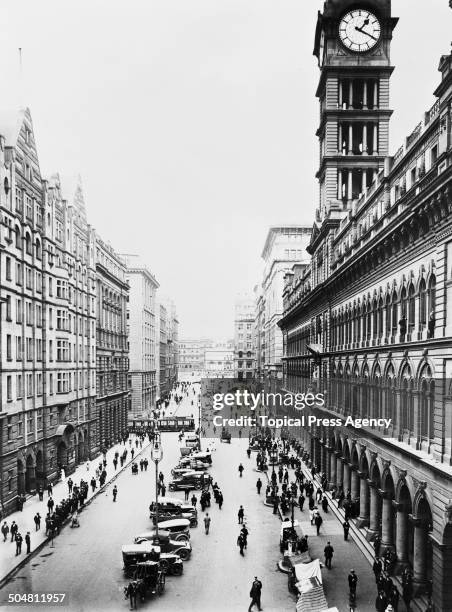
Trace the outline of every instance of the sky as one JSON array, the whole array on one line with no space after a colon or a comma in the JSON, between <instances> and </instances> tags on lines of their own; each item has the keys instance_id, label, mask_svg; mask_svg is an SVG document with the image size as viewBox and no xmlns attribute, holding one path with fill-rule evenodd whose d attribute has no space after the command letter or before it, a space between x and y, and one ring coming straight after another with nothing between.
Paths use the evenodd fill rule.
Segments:
<instances>
[{"instance_id":1,"label":"sky","mask_svg":"<svg viewBox=\"0 0 452 612\"><path fill-rule=\"evenodd\" d=\"M120 253L137 253L157 277L161 294L175 299L180 323L180 336L224 338L233 336L233 305L237 294L250 293L263 277L261 255L269 226L290 223L312 225L318 191L316 182L318 102L314 95L320 72L312 53L317 12L324 4L319 0L26 0L4 1L0 26L0 53L3 79L0 106L20 104L31 109L42 174L82 175L89 224ZM400 17L392 45L392 61L396 68L392 77L391 151L395 151L434 102L433 92L441 77L437 71L440 56L451 51L452 13L447 0L393 0L393 14ZM19 78L18 47L22 48L22 72Z\"/></svg>"}]
</instances>

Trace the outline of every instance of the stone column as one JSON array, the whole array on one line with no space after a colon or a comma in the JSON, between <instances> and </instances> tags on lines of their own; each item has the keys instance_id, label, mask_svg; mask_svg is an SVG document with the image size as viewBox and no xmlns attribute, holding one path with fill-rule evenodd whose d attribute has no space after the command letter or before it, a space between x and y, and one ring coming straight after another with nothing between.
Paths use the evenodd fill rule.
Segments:
<instances>
[{"instance_id":1,"label":"stone column","mask_svg":"<svg viewBox=\"0 0 452 612\"><path fill-rule=\"evenodd\" d=\"M335 451L331 451L330 456L330 468L329 483L329 487L332 488L335 484L336 486L336 458Z\"/></svg>"},{"instance_id":2,"label":"stone column","mask_svg":"<svg viewBox=\"0 0 452 612\"><path fill-rule=\"evenodd\" d=\"M367 109L368 103L368 95L367 82L368 81L364 80L363 87L363 109Z\"/></svg>"},{"instance_id":3,"label":"stone column","mask_svg":"<svg viewBox=\"0 0 452 612\"><path fill-rule=\"evenodd\" d=\"M366 169L363 169L362 174L362 192L365 193L367 189L367 173ZM373 315L371 318L373 322Z\"/></svg>"},{"instance_id":4,"label":"stone column","mask_svg":"<svg viewBox=\"0 0 452 612\"><path fill-rule=\"evenodd\" d=\"M339 109L341 109L343 104L343 81L340 79L339 78L338 85L338 105Z\"/></svg>"},{"instance_id":5,"label":"stone column","mask_svg":"<svg viewBox=\"0 0 452 612\"><path fill-rule=\"evenodd\" d=\"M370 489L370 504L369 531L368 536L369 534L370 539L375 535L379 533L380 529L380 502L378 492L375 483L369 479L368 482Z\"/></svg>"},{"instance_id":6,"label":"stone column","mask_svg":"<svg viewBox=\"0 0 452 612\"><path fill-rule=\"evenodd\" d=\"M358 472L356 466L352 465L350 468L351 472L351 496L352 500L354 500L360 497L360 488Z\"/></svg>"},{"instance_id":7,"label":"stone column","mask_svg":"<svg viewBox=\"0 0 452 612\"><path fill-rule=\"evenodd\" d=\"M374 104L374 108L377 108L378 106L378 80L375 80L374 84L373 99Z\"/></svg>"},{"instance_id":8,"label":"stone column","mask_svg":"<svg viewBox=\"0 0 452 612\"><path fill-rule=\"evenodd\" d=\"M342 154L343 144L343 134L342 125L340 122L338 125L338 153L341 154Z\"/></svg>"},{"instance_id":9,"label":"stone column","mask_svg":"<svg viewBox=\"0 0 452 612\"><path fill-rule=\"evenodd\" d=\"M349 83L349 108L352 108L353 106L353 80L350 80Z\"/></svg>"},{"instance_id":10,"label":"stone column","mask_svg":"<svg viewBox=\"0 0 452 612\"><path fill-rule=\"evenodd\" d=\"M353 154L353 125L351 122L348 127L349 138L348 139L348 154L351 155Z\"/></svg>"},{"instance_id":11,"label":"stone column","mask_svg":"<svg viewBox=\"0 0 452 612\"><path fill-rule=\"evenodd\" d=\"M414 543L413 566L413 582L415 587L415 591L425 585L426 580L427 558L426 550L428 541L427 523L424 519L416 518L411 515L410 517L414 527Z\"/></svg>"},{"instance_id":12,"label":"stone column","mask_svg":"<svg viewBox=\"0 0 452 612\"><path fill-rule=\"evenodd\" d=\"M342 460L343 464L343 486L344 492L347 496L347 492L351 491L350 490L350 464L344 459Z\"/></svg>"},{"instance_id":13,"label":"stone column","mask_svg":"<svg viewBox=\"0 0 452 612\"><path fill-rule=\"evenodd\" d=\"M367 139L368 141L367 134L368 128L366 123L363 124L362 144L362 154L364 155L368 155L368 144Z\"/></svg>"},{"instance_id":14,"label":"stone column","mask_svg":"<svg viewBox=\"0 0 452 612\"><path fill-rule=\"evenodd\" d=\"M367 474L361 471L357 472L360 480L360 513L358 519L358 526L360 527L369 526L369 507L370 503L369 494L369 486L367 478Z\"/></svg>"},{"instance_id":15,"label":"stone column","mask_svg":"<svg viewBox=\"0 0 452 612\"><path fill-rule=\"evenodd\" d=\"M339 200L342 200L343 194L343 171L339 169L338 170L338 196L337 196Z\"/></svg>"},{"instance_id":16,"label":"stone column","mask_svg":"<svg viewBox=\"0 0 452 612\"><path fill-rule=\"evenodd\" d=\"M348 186L347 199L350 200L352 199L353 191L352 185L353 185L352 181L353 177L353 174L351 169L349 169L348 172Z\"/></svg>"},{"instance_id":17,"label":"stone column","mask_svg":"<svg viewBox=\"0 0 452 612\"><path fill-rule=\"evenodd\" d=\"M373 127L373 155L378 155L378 148L379 150L378 143L378 126L376 122Z\"/></svg>"},{"instance_id":18,"label":"stone column","mask_svg":"<svg viewBox=\"0 0 452 612\"><path fill-rule=\"evenodd\" d=\"M392 500L388 491L384 491L380 490L379 493L382 499L382 550L391 549L394 547L393 538L393 513Z\"/></svg>"},{"instance_id":19,"label":"stone column","mask_svg":"<svg viewBox=\"0 0 452 612\"><path fill-rule=\"evenodd\" d=\"M408 564L408 514L404 504L393 502L393 506L397 510L396 523L396 543L397 567L401 569Z\"/></svg>"},{"instance_id":20,"label":"stone column","mask_svg":"<svg viewBox=\"0 0 452 612\"><path fill-rule=\"evenodd\" d=\"M335 450L336 460L336 485L338 489L343 486L343 468L342 459L339 452Z\"/></svg>"}]
</instances>

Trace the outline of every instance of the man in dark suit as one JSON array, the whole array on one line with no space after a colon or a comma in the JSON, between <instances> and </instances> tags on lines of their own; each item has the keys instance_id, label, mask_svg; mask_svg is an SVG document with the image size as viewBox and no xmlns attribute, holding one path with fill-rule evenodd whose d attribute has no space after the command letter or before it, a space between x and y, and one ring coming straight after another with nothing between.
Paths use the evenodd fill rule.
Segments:
<instances>
[{"instance_id":1,"label":"man in dark suit","mask_svg":"<svg viewBox=\"0 0 452 612\"><path fill-rule=\"evenodd\" d=\"M258 605L258 610L262 610L261 605L261 600L262 582L255 576L250 592L251 602L247 612L251 612L253 605Z\"/></svg>"}]
</instances>

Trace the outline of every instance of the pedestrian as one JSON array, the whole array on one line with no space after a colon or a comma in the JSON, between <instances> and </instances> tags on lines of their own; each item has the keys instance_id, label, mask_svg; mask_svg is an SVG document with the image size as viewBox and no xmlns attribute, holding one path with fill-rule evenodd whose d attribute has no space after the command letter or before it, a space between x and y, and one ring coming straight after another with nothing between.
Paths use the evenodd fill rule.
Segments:
<instances>
[{"instance_id":1,"label":"pedestrian","mask_svg":"<svg viewBox=\"0 0 452 612\"><path fill-rule=\"evenodd\" d=\"M248 612L251 612L252 607L257 604L258 610L262 610L261 605L261 601L262 583L256 575L252 584L250 592L251 602L248 609Z\"/></svg>"},{"instance_id":2,"label":"pedestrian","mask_svg":"<svg viewBox=\"0 0 452 612\"><path fill-rule=\"evenodd\" d=\"M244 468L242 464L243 463L240 463L238 469L240 476L241 478L243 473Z\"/></svg>"},{"instance_id":3,"label":"pedestrian","mask_svg":"<svg viewBox=\"0 0 452 612\"><path fill-rule=\"evenodd\" d=\"M320 512L316 512L315 519L314 517L314 522L316 527L317 535L319 535L320 528L323 522L323 520L319 513Z\"/></svg>"},{"instance_id":4,"label":"pedestrian","mask_svg":"<svg viewBox=\"0 0 452 612\"><path fill-rule=\"evenodd\" d=\"M243 526L242 525L241 534L244 540L244 548L247 549L247 539L249 532L245 524Z\"/></svg>"},{"instance_id":5,"label":"pedestrian","mask_svg":"<svg viewBox=\"0 0 452 612\"><path fill-rule=\"evenodd\" d=\"M190 490L189 488L186 488L184 493L185 497L185 501L188 501L189 500L189 496Z\"/></svg>"},{"instance_id":6,"label":"pedestrian","mask_svg":"<svg viewBox=\"0 0 452 612\"><path fill-rule=\"evenodd\" d=\"M31 540L30 533L29 530L26 534L25 538L26 548L27 546L26 553L26 554L30 554L31 550Z\"/></svg>"},{"instance_id":7,"label":"pedestrian","mask_svg":"<svg viewBox=\"0 0 452 612\"><path fill-rule=\"evenodd\" d=\"M223 495L221 491L218 494L218 503L220 511L222 509L223 501Z\"/></svg>"},{"instance_id":8,"label":"pedestrian","mask_svg":"<svg viewBox=\"0 0 452 612\"><path fill-rule=\"evenodd\" d=\"M1 529L4 539L4 543L7 539L9 531L9 527L6 521L5 520L1 528Z\"/></svg>"},{"instance_id":9,"label":"pedestrian","mask_svg":"<svg viewBox=\"0 0 452 612\"><path fill-rule=\"evenodd\" d=\"M68 492L70 496L72 493L73 486L73 482L71 478L70 477L67 483L68 485Z\"/></svg>"},{"instance_id":10,"label":"pedestrian","mask_svg":"<svg viewBox=\"0 0 452 612\"><path fill-rule=\"evenodd\" d=\"M197 501L196 495L194 493L191 499L191 503L193 507L196 507Z\"/></svg>"},{"instance_id":11,"label":"pedestrian","mask_svg":"<svg viewBox=\"0 0 452 612\"><path fill-rule=\"evenodd\" d=\"M238 511L238 522L239 524L243 524L244 512L243 506L241 504L240 507Z\"/></svg>"},{"instance_id":12,"label":"pedestrian","mask_svg":"<svg viewBox=\"0 0 452 612\"><path fill-rule=\"evenodd\" d=\"M13 542L18 531L18 527L15 521L13 520L10 528L11 538L11 542Z\"/></svg>"},{"instance_id":13,"label":"pedestrian","mask_svg":"<svg viewBox=\"0 0 452 612\"><path fill-rule=\"evenodd\" d=\"M18 531L15 537L16 547L16 556L20 554L21 554L21 548L23 539L21 534Z\"/></svg>"},{"instance_id":14,"label":"pedestrian","mask_svg":"<svg viewBox=\"0 0 452 612\"><path fill-rule=\"evenodd\" d=\"M348 581L350 593L355 593L356 595L356 590L358 579L358 578L354 570L355 569L351 569L348 577Z\"/></svg>"},{"instance_id":15,"label":"pedestrian","mask_svg":"<svg viewBox=\"0 0 452 612\"><path fill-rule=\"evenodd\" d=\"M118 461L116 457L115 457L113 461L115 472L117 469L117 465Z\"/></svg>"},{"instance_id":16,"label":"pedestrian","mask_svg":"<svg viewBox=\"0 0 452 612\"><path fill-rule=\"evenodd\" d=\"M49 512L52 513L54 505L54 502L52 497L49 497L47 504Z\"/></svg>"},{"instance_id":17,"label":"pedestrian","mask_svg":"<svg viewBox=\"0 0 452 612\"><path fill-rule=\"evenodd\" d=\"M164 483L163 483L161 487L161 493L163 497L165 497L166 491L166 487ZM187 500L188 502L188 499Z\"/></svg>"},{"instance_id":18,"label":"pedestrian","mask_svg":"<svg viewBox=\"0 0 452 612\"><path fill-rule=\"evenodd\" d=\"M303 507L305 502L305 498L303 494L300 494L299 499L298 497L299 508L300 506L300 511L303 511Z\"/></svg>"},{"instance_id":19,"label":"pedestrian","mask_svg":"<svg viewBox=\"0 0 452 612\"><path fill-rule=\"evenodd\" d=\"M328 540L327 544L324 549L325 565L328 569L331 569L332 558L333 556L334 550L329 541Z\"/></svg>"},{"instance_id":20,"label":"pedestrian","mask_svg":"<svg viewBox=\"0 0 452 612\"><path fill-rule=\"evenodd\" d=\"M237 545L239 546L240 550L240 555L243 556L244 556L244 551L243 553L244 545L244 539L242 534L239 534L237 541Z\"/></svg>"},{"instance_id":21,"label":"pedestrian","mask_svg":"<svg viewBox=\"0 0 452 612\"><path fill-rule=\"evenodd\" d=\"M39 485L38 490L39 501L43 501L43 493L44 495L42 485Z\"/></svg>"},{"instance_id":22,"label":"pedestrian","mask_svg":"<svg viewBox=\"0 0 452 612\"><path fill-rule=\"evenodd\" d=\"M211 519L208 513L207 512L204 518L205 532L206 536L207 535L209 534Z\"/></svg>"},{"instance_id":23,"label":"pedestrian","mask_svg":"<svg viewBox=\"0 0 452 612\"><path fill-rule=\"evenodd\" d=\"M40 528L41 524L41 517L39 513L39 512L35 514L34 519L36 530L37 532Z\"/></svg>"},{"instance_id":24,"label":"pedestrian","mask_svg":"<svg viewBox=\"0 0 452 612\"><path fill-rule=\"evenodd\" d=\"M257 479L256 485L257 493L260 495L261 490L262 486L262 482L260 478Z\"/></svg>"},{"instance_id":25,"label":"pedestrian","mask_svg":"<svg viewBox=\"0 0 452 612\"><path fill-rule=\"evenodd\" d=\"M380 559L381 558L376 557L374 562L373 565L373 569L372 567L375 577L376 581L377 581L381 574L382 570L382 563Z\"/></svg>"},{"instance_id":26,"label":"pedestrian","mask_svg":"<svg viewBox=\"0 0 452 612\"><path fill-rule=\"evenodd\" d=\"M49 498L51 496L53 492L53 488L51 483L48 483L47 489L48 495Z\"/></svg>"},{"instance_id":27,"label":"pedestrian","mask_svg":"<svg viewBox=\"0 0 452 612\"><path fill-rule=\"evenodd\" d=\"M375 607L377 611L378 612L386 612L387 602L388 604L386 595L383 591L379 591L375 603Z\"/></svg>"},{"instance_id":28,"label":"pedestrian","mask_svg":"<svg viewBox=\"0 0 452 612\"><path fill-rule=\"evenodd\" d=\"M113 502L117 502L116 501L118 490L116 484L113 489Z\"/></svg>"},{"instance_id":29,"label":"pedestrian","mask_svg":"<svg viewBox=\"0 0 452 612\"><path fill-rule=\"evenodd\" d=\"M349 532L350 528L350 525L348 520L346 520L343 524L344 541L347 541L348 539Z\"/></svg>"},{"instance_id":30,"label":"pedestrian","mask_svg":"<svg viewBox=\"0 0 452 612\"><path fill-rule=\"evenodd\" d=\"M328 500L326 496L324 496L321 503L322 503L322 508L325 513L328 512Z\"/></svg>"}]
</instances>

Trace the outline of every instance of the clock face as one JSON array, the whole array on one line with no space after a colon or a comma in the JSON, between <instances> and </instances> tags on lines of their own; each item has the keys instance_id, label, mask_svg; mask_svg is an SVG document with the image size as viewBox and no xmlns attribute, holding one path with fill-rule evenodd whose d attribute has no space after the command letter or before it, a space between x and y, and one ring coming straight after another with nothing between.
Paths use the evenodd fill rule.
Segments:
<instances>
[{"instance_id":1,"label":"clock face","mask_svg":"<svg viewBox=\"0 0 452 612\"><path fill-rule=\"evenodd\" d=\"M374 14L365 9L355 9L345 14L340 22L339 29L339 35L342 42L349 50L356 52L365 52L373 48L379 42L381 35L381 26L379 21Z\"/></svg>"}]
</instances>

